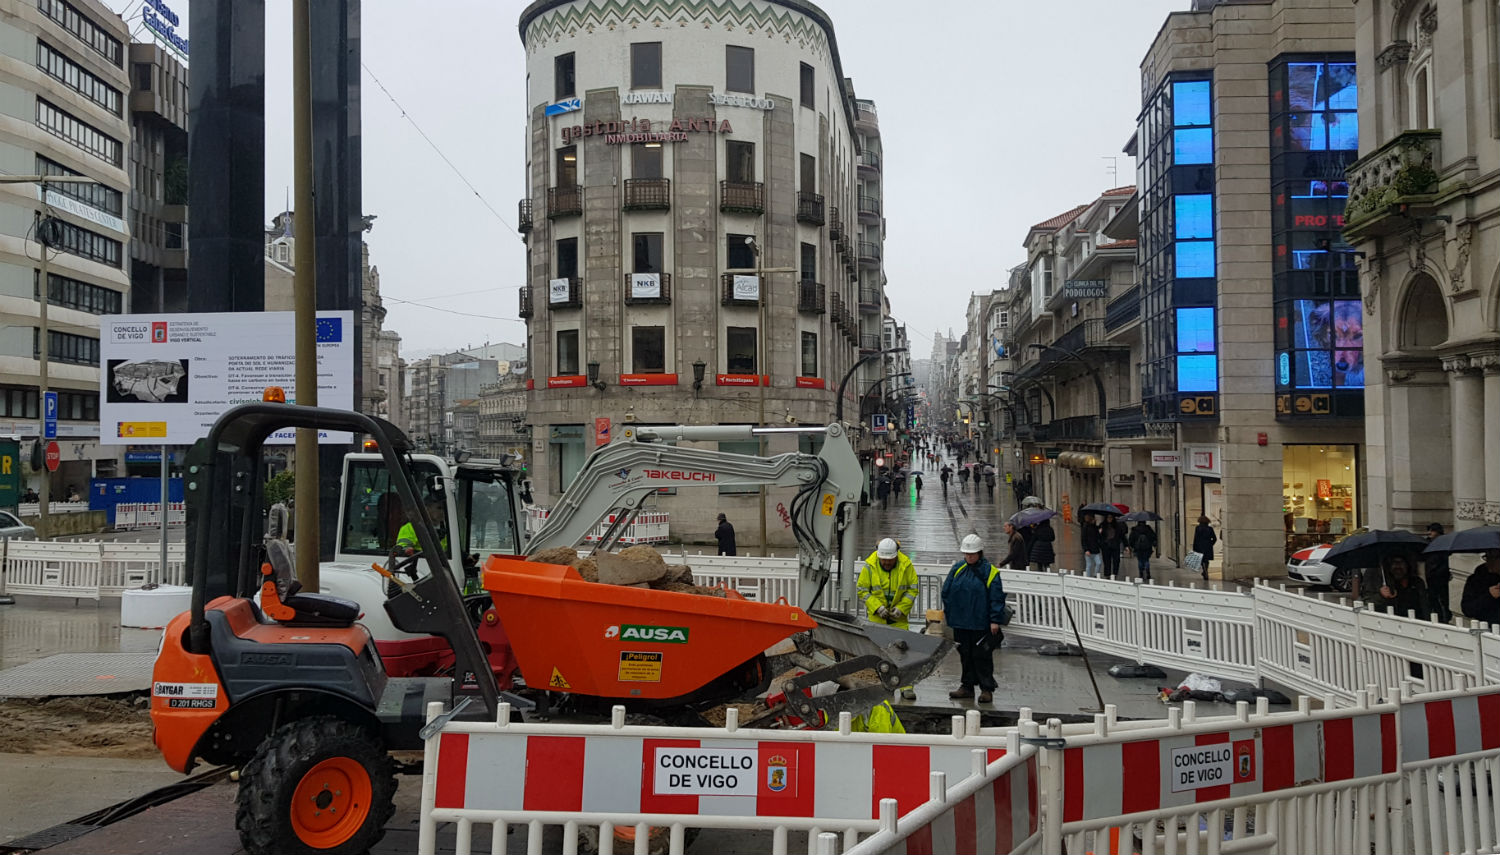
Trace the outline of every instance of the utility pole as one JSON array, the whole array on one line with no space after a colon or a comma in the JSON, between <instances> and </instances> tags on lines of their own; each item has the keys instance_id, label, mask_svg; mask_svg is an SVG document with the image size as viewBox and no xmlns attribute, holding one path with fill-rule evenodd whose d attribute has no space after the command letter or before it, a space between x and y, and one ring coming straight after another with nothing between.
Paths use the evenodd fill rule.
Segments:
<instances>
[{"instance_id":1,"label":"utility pole","mask_svg":"<svg viewBox=\"0 0 1500 855\"><path fill-rule=\"evenodd\" d=\"M294 222L295 393L297 405L318 406L316 331L316 241L312 163L310 0L293 0L293 34L294 177L295 193ZM300 427L296 432L295 521L295 557L299 578L308 592L319 591L319 488L318 431Z\"/></svg>"},{"instance_id":2,"label":"utility pole","mask_svg":"<svg viewBox=\"0 0 1500 855\"><path fill-rule=\"evenodd\" d=\"M46 400L49 389L49 366L50 360L48 311L50 294L49 263L50 236L44 233L44 224L50 221L46 197L48 183L103 184L96 179L85 176L13 175L0 177L0 184L33 183L41 185L43 210L35 221L35 238L40 248L38 300L39 328L38 334L39 386L38 393L39 421L37 444L45 443ZM42 476L38 510L38 538L49 537L50 471Z\"/></svg>"}]
</instances>

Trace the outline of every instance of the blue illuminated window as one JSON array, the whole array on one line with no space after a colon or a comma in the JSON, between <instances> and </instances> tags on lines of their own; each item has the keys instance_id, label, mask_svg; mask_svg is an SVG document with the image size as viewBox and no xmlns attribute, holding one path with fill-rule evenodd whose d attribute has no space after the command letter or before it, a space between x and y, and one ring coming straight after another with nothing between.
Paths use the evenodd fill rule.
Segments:
<instances>
[{"instance_id":1,"label":"blue illuminated window","mask_svg":"<svg viewBox=\"0 0 1500 855\"><path fill-rule=\"evenodd\" d=\"M1177 353L1211 353L1215 351L1214 324L1214 308L1185 308L1176 310L1177 330Z\"/></svg>"},{"instance_id":2,"label":"blue illuminated window","mask_svg":"<svg viewBox=\"0 0 1500 855\"><path fill-rule=\"evenodd\" d=\"M1205 81L1173 83L1173 125L1178 126L1208 126L1211 122L1210 81Z\"/></svg>"},{"instance_id":3,"label":"blue illuminated window","mask_svg":"<svg viewBox=\"0 0 1500 855\"><path fill-rule=\"evenodd\" d=\"M1177 356L1178 392L1217 392L1217 357L1213 355Z\"/></svg>"},{"instance_id":4,"label":"blue illuminated window","mask_svg":"<svg viewBox=\"0 0 1500 855\"><path fill-rule=\"evenodd\" d=\"M1206 278L1215 276L1214 241L1194 241L1176 243L1175 278Z\"/></svg>"},{"instance_id":5,"label":"blue illuminated window","mask_svg":"<svg viewBox=\"0 0 1500 855\"><path fill-rule=\"evenodd\" d=\"M1180 239L1194 239L1213 238L1213 196L1206 194L1175 196L1175 238Z\"/></svg>"},{"instance_id":6,"label":"blue illuminated window","mask_svg":"<svg viewBox=\"0 0 1500 855\"><path fill-rule=\"evenodd\" d=\"M1207 128L1174 130L1174 163L1179 165L1206 164L1213 162L1213 143L1212 130Z\"/></svg>"}]
</instances>

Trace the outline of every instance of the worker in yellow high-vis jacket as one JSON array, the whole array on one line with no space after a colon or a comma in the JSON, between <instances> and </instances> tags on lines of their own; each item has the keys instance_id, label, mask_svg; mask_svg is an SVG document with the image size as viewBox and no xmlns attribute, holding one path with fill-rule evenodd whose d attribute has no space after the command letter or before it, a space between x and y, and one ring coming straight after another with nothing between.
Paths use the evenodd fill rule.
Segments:
<instances>
[{"instance_id":1,"label":"worker in yellow high-vis jacket","mask_svg":"<svg viewBox=\"0 0 1500 855\"><path fill-rule=\"evenodd\" d=\"M886 624L898 629L909 629L909 616L916 603L919 588L917 575L911 559L900 551L900 544L892 538L884 538L879 542L875 551L868 557L861 570L857 584L858 595L865 604L868 619L876 623ZM903 699L914 700L916 696L912 686L901 689Z\"/></svg>"}]
</instances>

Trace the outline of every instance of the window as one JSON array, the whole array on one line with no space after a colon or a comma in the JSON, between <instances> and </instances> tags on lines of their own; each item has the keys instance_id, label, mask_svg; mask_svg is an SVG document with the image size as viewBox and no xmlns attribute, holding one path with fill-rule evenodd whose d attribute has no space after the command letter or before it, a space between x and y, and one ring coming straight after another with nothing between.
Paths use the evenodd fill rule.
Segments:
<instances>
[{"instance_id":1,"label":"window","mask_svg":"<svg viewBox=\"0 0 1500 855\"><path fill-rule=\"evenodd\" d=\"M122 251L122 243L118 241L79 227L71 223L54 218L53 222L57 225L60 240L55 248L81 257L117 268L121 267Z\"/></svg>"},{"instance_id":2,"label":"window","mask_svg":"<svg viewBox=\"0 0 1500 855\"><path fill-rule=\"evenodd\" d=\"M750 93L754 93L754 49L730 45L726 47L726 91Z\"/></svg>"},{"instance_id":3,"label":"window","mask_svg":"<svg viewBox=\"0 0 1500 855\"><path fill-rule=\"evenodd\" d=\"M87 71L67 57L38 39L36 63L39 69L115 115L121 115L122 103L122 93L99 77Z\"/></svg>"},{"instance_id":4,"label":"window","mask_svg":"<svg viewBox=\"0 0 1500 855\"><path fill-rule=\"evenodd\" d=\"M659 179L664 177L663 148L662 143L645 143L632 145L631 177L635 179Z\"/></svg>"},{"instance_id":5,"label":"window","mask_svg":"<svg viewBox=\"0 0 1500 855\"><path fill-rule=\"evenodd\" d=\"M572 52L556 56L554 63L555 89L555 100L561 100L573 97L576 91L575 74L575 56Z\"/></svg>"},{"instance_id":6,"label":"window","mask_svg":"<svg viewBox=\"0 0 1500 855\"><path fill-rule=\"evenodd\" d=\"M567 146L557 150L556 186L563 187L572 187L577 185L577 153L576 146Z\"/></svg>"},{"instance_id":7,"label":"window","mask_svg":"<svg viewBox=\"0 0 1500 855\"><path fill-rule=\"evenodd\" d=\"M48 298L50 304L96 314L119 314L122 310L123 297L120 292L54 274L49 273L48 278L50 284ZM34 295L39 296L40 270L34 270Z\"/></svg>"},{"instance_id":8,"label":"window","mask_svg":"<svg viewBox=\"0 0 1500 855\"><path fill-rule=\"evenodd\" d=\"M800 154L800 190L805 193L816 193L818 184L817 179L817 164L815 155L805 154Z\"/></svg>"},{"instance_id":9,"label":"window","mask_svg":"<svg viewBox=\"0 0 1500 855\"><path fill-rule=\"evenodd\" d=\"M755 157L755 143L732 140L727 140L725 144L726 168L726 179L731 182L744 183L752 183L756 180Z\"/></svg>"},{"instance_id":10,"label":"window","mask_svg":"<svg viewBox=\"0 0 1500 855\"><path fill-rule=\"evenodd\" d=\"M38 0L37 7L45 15L53 20L80 41L100 54L117 67L123 67L123 46L121 41L111 35L92 20L65 0Z\"/></svg>"},{"instance_id":11,"label":"window","mask_svg":"<svg viewBox=\"0 0 1500 855\"><path fill-rule=\"evenodd\" d=\"M152 65L149 63L134 63L132 67L132 85L136 90L148 92L152 90L153 75L152 70Z\"/></svg>"},{"instance_id":12,"label":"window","mask_svg":"<svg viewBox=\"0 0 1500 855\"><path fill-rule=\"evenodd\" d=\"M812 66L805 63L800 63L800 105L809 108L815 108L815 72Z\"/></svg>"},{"instance_id":13,"label":"window","mask_svg":"<svg viewBox=\"0 0 1500 855\"><path fill-rule=\"evenodd\" d=\"M98 366L99 362L99 340L94 338L48 330L48 361ZM40 359L40 329L33 327L33 358Z\"/></svg>"},{"instance_id":14,"label":"window","mask_svg":"<svg viewBox=\"0 0 1500 855\"><path fill-rule=\"evenodd\" d=\"M818 336L817 332L803 331L801 335L801 376L808 377L818 377Z\"/></svg>"},{"instance_id":15,"label":"window","mask_svg":"<svg viewBox=\"0 0 1500 855\"><path fill-rule=\"evenodd\" d=\"M123 205L123 193L105 184L77 183L58 183L49 185L49 190L77 200L85 204L118 217L122 215ZM35 162L38 175L80 176L80 173L52 160L38 155Z\"/></svg>"},{"instance_id":16,"label":"window","mask_svg":"<svg viewBox=\"0 0 1500 855\"><path fill-rule=\"evenodd\" d=\"M665 373L665 328L661 326L638 326L632 328L632 369L634 373Z\"/></svg>"},{"instance_id":17,"label":"window","mask_svg":"<svg viewBox=\"0 0 1500 855\"><path fill-rule=\"evenodd\" d=\"M635 233L633 237L634 266L633 273L663 273L663 235L659 233Z\"/></svg>"},{"instance_id":18,"label":"window","mask_svg":"<svg viewBox=\"0 0 1500 855\"><path fill-rule=\"evenodd\" d=\"M577 237L556 240L556 278L574 279L578 277Z\"/></svg>"},{"instance_id":19,"label":"window","mask_svg":"<svg viewBox=\"0 0 1500 855\"><path fill-rule=\"evenodd\" d=\"M37 125L83 150L98 157L115 166L120 166L122 146L119 141L42 99L37 99Z\"/></svg>"},{"instance_id":20,"label":"window","mask_svg":"<svg viewBox=\"0 0 1500 855\"><path fill-rule=\"evenodd\" d=\"M580 375L579 332L576 328L569 330L559 330L556 334L556 347L555 372L557 376Z\"/></svg>"},{"instance_id":21,"label":"window","mask_svg":"<svg viewBox=\"0 0 1500 855\"><path fill-rule=\"evenodd\" d=\"M30 388L16 387L0 387L0 415L16 418L37 418L39 406L39 390L34 387Z\"/></svg>"},{"instance_id":22,"label":"window","mask_svg":"<svg viewBox=\"0 0 1500 855\"><path fill-rule=\"evenodd\" d=\"M760 440L749 440L747 441L722 441L718 443L718 451L725 453L753 456L761 455ZM735 485L731 486L719 486L718 495L751 494L758 494L760 490L759 485Z\"/></svg>"},{"instance_id":23,"label":"window","mask_svg":"<svg viewBox=\"0 0 1500 855\"><path fill-rule=\"evenodd\" d=\"M801 279L805 281L817 281L817 246L809 243L801 243L801 259L800 271Z\"/></svg>"},{"instance_id":24,"label":"window","mask_svg":"<svg viewBox=\"0 0 1500 855\"><path fill-rule=\"evenodd\" d=\"M740 234L726 234L727 263L728 269L739 270L753 270L757 267L754 253L747 241L753 240L752 236Z\"/></svg>"},{"instance_id":25,"label":"window","mask_svg":"<svg viewBox=\"0 0 1500 855\"><path fill-rule=\"evenodd\" d=\"M753 327L728 327L726 338L726 374L757 374L757 330Z\"/></svg>"},{"instance_id":26,"label":"window","mask_svg":"<svg viewBox=\"0 0 1500 855\"><path fill-rule=\"evenodd\" d=\"M662 85L662 46L660 42L649 42L631 44L631 89L660 89Z\"/></svg>"}]
</instances>

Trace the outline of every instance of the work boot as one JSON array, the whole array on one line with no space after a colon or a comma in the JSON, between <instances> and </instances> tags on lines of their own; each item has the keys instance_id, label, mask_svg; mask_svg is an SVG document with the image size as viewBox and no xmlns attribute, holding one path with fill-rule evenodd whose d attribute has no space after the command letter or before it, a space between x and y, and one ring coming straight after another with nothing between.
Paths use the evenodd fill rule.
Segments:
<instances>
[{"instance_id":1,"label":"work boot","mask_svg":"<svg viewBox=\"0 0 1500 855\"><path fill-rule=\"evenodd\" d=\"M973 697L973 688L970 686L961 685L958 688L950 692L948 696L954 699L968 699Z\"/></svg>"},{"instance_id":2,"label":"work boot","mask_svg":"<svg viewBox=\"0 0 1500 855\"><path fill-rule=\"evenodd\" d=\"M986 691L981 691L978 697L978 703L984 704L991 703L993 699L991 691L985 690Z\"/></svg>"},{"instance_id":3,"label":"work boot","mask_svg":"<svg viewBox=\"0 0 1500 855\"><path fill-rule=\"evenodd\" d=\"M915 700L917 696L913 688L905 688L901 690L901 697L905 700Z\"/></svg>"}]
</instances>

